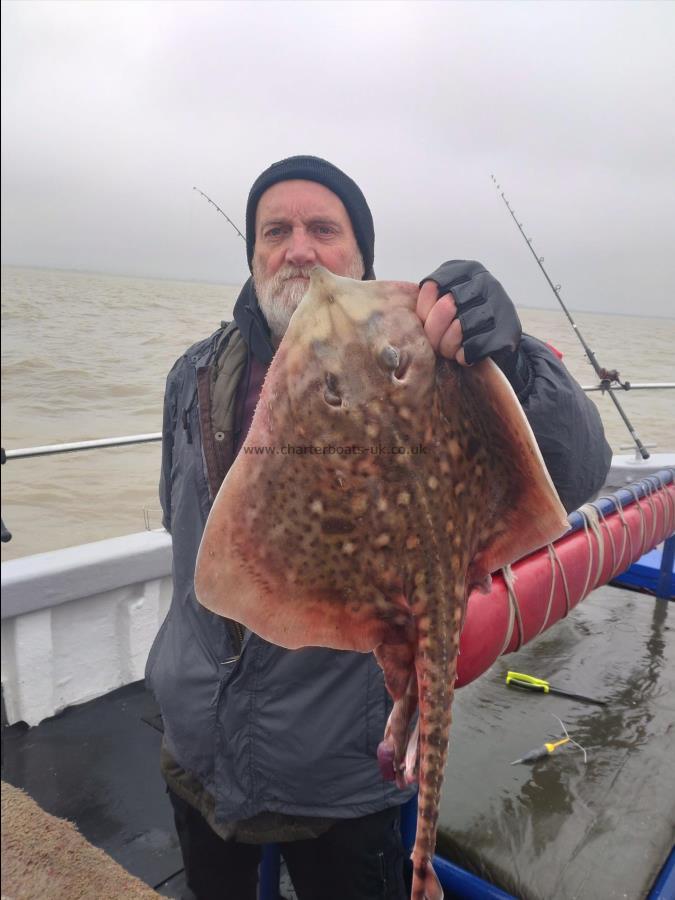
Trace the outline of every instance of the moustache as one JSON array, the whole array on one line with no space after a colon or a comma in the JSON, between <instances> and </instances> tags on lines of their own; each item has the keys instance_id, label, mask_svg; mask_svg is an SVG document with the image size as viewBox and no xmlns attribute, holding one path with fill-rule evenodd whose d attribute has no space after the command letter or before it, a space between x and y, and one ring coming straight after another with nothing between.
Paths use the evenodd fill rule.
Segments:
<instances>
[{"instance_id":1,"label":"moustache","mask_svg":"<svg viewBox=\"0 0 675 900\"><path fill-rule=\"evenodd\" d=\"M281 270L277 274L277 276L280 280L285 281L291 280L297 278L302 278L309 279L311 272L314 267L302 267L298 268L292 267L287 267Z\"/></svg>"}]
</instances>

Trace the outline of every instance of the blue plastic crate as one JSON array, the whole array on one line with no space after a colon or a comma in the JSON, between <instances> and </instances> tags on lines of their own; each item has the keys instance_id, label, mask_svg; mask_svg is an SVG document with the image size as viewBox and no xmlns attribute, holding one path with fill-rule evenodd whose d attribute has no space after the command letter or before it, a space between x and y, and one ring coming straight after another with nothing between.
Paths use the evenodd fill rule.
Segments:
<instances>
[{"instance_id":1,"label":"blue plastic crate","mask_svg":"<svg viewBox=\"0 0 675 900\"><path fill-rule=\"evenodd\" d=\"M675 559L672 552L672 544L675 538L671 537L663 546L654 549L647 553L634 563L625 572L613 578L613 583L619 584L626 587L649 591L662 597L675 598ZM665 561L666 568L670 560L669 571L662 572L662 566Z\"/></svg>"}]
</instances>

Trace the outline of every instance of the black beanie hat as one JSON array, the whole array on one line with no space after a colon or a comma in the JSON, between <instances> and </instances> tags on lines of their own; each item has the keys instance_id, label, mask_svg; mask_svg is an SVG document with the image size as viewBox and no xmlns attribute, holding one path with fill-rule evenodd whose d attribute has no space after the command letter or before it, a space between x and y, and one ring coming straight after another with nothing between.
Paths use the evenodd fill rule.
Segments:
<instances>
[{"instance_id":1,"label":"black beanie hat","mask_svg":"<svg viewBox=\"0 0 675 900\"><path fill-rule=\"evenodd\" d=\"M257 205L263 193L274 184L286 180L300 179L317 182L328 188L341 199L350 218L357 243L362 255L365 269L364 279L373 279L374 243L374 228L372 216L365 198L357 184L338 168L323 159L312 156L295 156L274 163L257 178L249 193L246 211L246 239L249 268L251 269L255 243L255 224Z\"/></svg>"}]
</instances>

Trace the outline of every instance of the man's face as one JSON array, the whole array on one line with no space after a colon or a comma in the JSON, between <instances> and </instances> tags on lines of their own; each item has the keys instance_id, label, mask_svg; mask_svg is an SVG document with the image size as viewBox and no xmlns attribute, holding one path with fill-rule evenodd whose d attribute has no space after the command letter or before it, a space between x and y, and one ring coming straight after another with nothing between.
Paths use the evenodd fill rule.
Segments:
<instances>
[{"instance_id":1,"label":"man's face","mask_svg":"<svg viewBox=\"0 0 675 900\"><path fill-rule=\"evenodd\" d=\"M364 273L364 266L348 214L341 200L329 189L315 182L303 180L288 180L273 185L261 197L256 210L256 240L252 264L254 282L260 305L275 338L280 339L285 332L292 315L307 290L311 268L321 265L338 275L361 279Z\"/></svg>"}]
</instances>

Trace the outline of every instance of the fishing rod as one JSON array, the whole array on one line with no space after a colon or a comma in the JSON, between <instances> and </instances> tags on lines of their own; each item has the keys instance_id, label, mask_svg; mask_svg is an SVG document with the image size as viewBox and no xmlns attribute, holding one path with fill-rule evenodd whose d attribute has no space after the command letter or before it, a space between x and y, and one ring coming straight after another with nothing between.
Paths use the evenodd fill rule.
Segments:
<instances>
[{"instance_id":1,"label":"fishing rod","mask_svg":"<svg viewBox=\"0 0 675 900\"><path fill-rule=\"evenodd\" d=\"M600 366L594 353L583 337L577 325L562 299L559 292L561 288L560 284L554 285L543 264L544 257L539 257L532 244L532 239L527 237L510 204L502 191L494 175L490 175L492 180L498 190L505 205L534 258L581 343L588 358L600 381L599 389L603 392L607 391L638 449L643 459L650 459L650 454L642 442L614 393L612 382L617 382L624 391L631 388L630 382L620 382L618 370L608 370Z\"/></svg>"},{"instance_id":2,"label":"fishing rod","mask_svg":"<svg viewBox=\"0 0 675 900\"><path fill-rule=\"evenodd\" d=\"M210 204L214 206L219 213L223 216L234 229L241 238L245 241L247 240L243 234L235 224L219 206L207 195L197 187L193 187L193 189L202 195Z\"/></svg>"}]
</instances>

